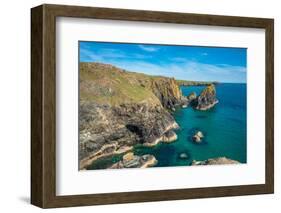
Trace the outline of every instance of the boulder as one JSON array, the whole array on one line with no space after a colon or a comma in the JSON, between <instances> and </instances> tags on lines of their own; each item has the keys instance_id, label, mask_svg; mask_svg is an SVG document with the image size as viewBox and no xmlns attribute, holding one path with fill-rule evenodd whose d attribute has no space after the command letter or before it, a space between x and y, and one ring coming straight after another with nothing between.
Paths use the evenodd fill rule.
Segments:
<instances>
[{"instance_id":1,"label":"boulder","mask_svg":"<svg viewBox=\"0 0 281 213\"><path fill-rule=\"evenodd\" d=\"M203 137L204 137L203 133L201 131L197 131L192 137L192 140L197 143L200 143L201 142Z\"/></svg>"},{"instance_id":2,"label":"boulder","mask_svg":"<svg viewBox=\"0 0 281 213\"><path fill-rule=\"evenodd\" d=\"M190 102L196 99L197 98L197 94L195 92L191 92L193 93L190 93L187 97Z\"/></svg>"},{"instance_id":3,"label":"boulder","mask_svg":"<svg viewBox=\"0 0 281 213\"><path fill-rule=\"evenodd\" d=\"M167 131L164 135L163 134L162 141L167 143L172 142L176 140L177 140L177 136L175 132L171 130Z\"/></svg>"}]
</instances>

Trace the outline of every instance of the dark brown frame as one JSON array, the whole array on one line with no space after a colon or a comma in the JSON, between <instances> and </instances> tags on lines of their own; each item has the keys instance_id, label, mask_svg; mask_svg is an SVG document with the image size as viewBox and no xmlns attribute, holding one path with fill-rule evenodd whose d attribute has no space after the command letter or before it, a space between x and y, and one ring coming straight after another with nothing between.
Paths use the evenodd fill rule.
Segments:
<instances>
[{"instance_id":1,"label":"dark brown frame","mask_svg":"<svg viewBox=\"0 0 281 213\"><path fill-rule=\"evenodd\" d=\"M119 9L84 7L56 5L42 5L31 9L31 119L31 203L43 208L106 204L140 202L171 200L225 196L230 196L260 194L274 193L274 19L240 17L178 13L147 11ZM136 21L202 25L223 26L255 28L260 28L265 29L266 35L266 129L266 148L265 152L266 156L266 183L257 185L229 186L188 189L177 189L152 191L112 193L101 194L56 196L56 92L56 70L55 66L56 62L56 43L55 39L56 31L56 17L70 17Z\"/></svg>"}]
</instances>

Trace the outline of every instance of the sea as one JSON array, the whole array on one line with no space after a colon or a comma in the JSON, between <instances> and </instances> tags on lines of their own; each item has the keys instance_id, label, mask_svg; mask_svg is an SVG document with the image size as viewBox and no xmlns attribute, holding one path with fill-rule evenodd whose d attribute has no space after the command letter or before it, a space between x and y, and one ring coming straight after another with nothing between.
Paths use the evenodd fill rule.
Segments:
<instances>
[{"instance_id":1,"label":"sea","mask_svg":"<svg viewBox=\"0 0 281 213\"><path fill-rule=\"evenodd\" d=\"M220 101L212 109L205 111L196 110L191 107L183 108L179 108L172 114L180 127L176 132L178 139L171 143L160 143L153 147L136 146L134 149L134 155L153 154L158 161L156 167L185 166L190 166L193 160L199 161L206 160L210 158L225 157L238 161L241 163L247 163L247 97L246 84L230 83L220 83L216 85L217 99ZM199 95L206 86L181 86L182 93L187 97L192 91ZM105 159L92 165L89 169L101 169L108 164L119 160L121 156L116 156L110 159ZM196 143L192 141L192 137L197 131L201 131L204 137L201 143ZM187 158L181 158L180 155L184 153L187 155Z\"/></svg>"}]
</instances>

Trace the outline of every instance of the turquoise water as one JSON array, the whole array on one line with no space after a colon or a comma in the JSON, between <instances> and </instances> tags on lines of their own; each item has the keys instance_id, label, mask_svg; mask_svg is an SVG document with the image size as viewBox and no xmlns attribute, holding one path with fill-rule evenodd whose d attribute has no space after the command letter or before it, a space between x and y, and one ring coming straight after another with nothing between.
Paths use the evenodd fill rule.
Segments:
<instances>
[{"instance_id":1,"label":"turquoise water","mask_svg":"<svg viewBox=\"0 0 281 213\"><path fill-rule=\"evenodd\" d=\"M157 167L178 166L190 165L193 160L207 160L205 159L225 156L225 157L240 161L242 163L246 163L247 159L246 158L247 147L246 142L246 84L221 84L216 85L217 97L219 102L213 109L206 111L198 111L190 107L186 108L180 108L176 110L173 115L180 127L180 129L176 131L178 138L176 141L169 144L161 143L154 147L144 147L139 145L134 148L134 154L138 155L151 154L155 156L158 161ZM105 168L109 165L120 160L122 156L120 155L109 158L103 159L91 165L89 169L100 169ZM196 92L197 96L206 87L202 86L193 86L189 87L183 86L181 88L183 95L187 96L192 92ZM203 131L204 137L202 143L198 144L192 142L191 138L197 130ZM179 156L182 152L188 154L189 159L180 159Z\"/></svg>"},{"instance_id":2,"label":"turquoise water","mask_svg":"<svg viewBox=\"0 0 281 213\"><path fill-rule=\"evenodd\" d=\"M246 84L218 84L216 87L218 103L215 107L208 111L198 111L190 107L182 109L178 109L174 114L175 119L181 128L175 132L178 134L178 140L169 144L164 144L162 143L152 148L138 147L135 148L135 154L153 154L158 161L157 167L172 166L189 165L194 160L205 160L209 158L221 157L224 156L245 163L247 162L246 155L247 150L246 139ZM184 95L188 95L194 91L198 96L204 87L200 86L194 86L190 87L180 87ZM196 144L192 142L191 137L198 130L202 131L205 136L201 144ZM187 159L180 159L179 156L182 153L187 153L190 157Z\"/></svg>"}]
</instances>

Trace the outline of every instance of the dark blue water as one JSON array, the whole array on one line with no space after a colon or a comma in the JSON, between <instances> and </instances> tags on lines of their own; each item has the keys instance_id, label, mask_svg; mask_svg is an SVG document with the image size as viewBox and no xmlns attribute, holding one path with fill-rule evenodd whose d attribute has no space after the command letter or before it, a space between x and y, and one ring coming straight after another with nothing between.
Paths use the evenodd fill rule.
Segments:
<instances>
[{"instance_id":1,"label":"dark blue water","mask_svg":"<svg viewBox=\"0 0 281 213\"><path fill-rule=\"evenodd\" d=\"M192 160L205 160L209 158L221 157L223 156L246 163L246 151L247 153L246 136L246 84L218 84L216 87L218 103L215 107L207 111L198 111L190 107L183 109L178 109L174 114L175 119L181 128L175 132L178 134L178 140L169 144L164 144L162 143L152 148L138 147L134 149L135 154L153 154L158 161L158 166L170 166L189 165ZM198 94L205 88L201 86L192 86L190 87L181 87L183 94L187 96L192 92L196 92ZM192 143L191 136L198 130L202 131L205 136L201 144ZM179 156L182 153L187 153L190 157L187 159L180 159Z\"/></svg>"},{"instance_id":2,"label":"dark blue water","mask_svg":"<svg viewBox=\"0 0 281 213\"><path fill-rule=\"evenodd\" d=\"M240 161L242 163L246 163L247 160L246 155L247 150L246 135L246 84L221 84L216 85L217 97L219 103L213 108L207 111L201 111L195 110L191 107L185 108L179 108L173 115L180 127L180 129L176 131L178 138L175 142L169 144L161 143L154 147L144 147L139 145L134 148L134 154L138 155L151 154L155 156L158 161L157 167L176 166L190 165L193 160L205 160L210 158L225 157ZM121 159L122 155L104 159L91 165L91 169L101 169ZM183 86L181 88L183 95L187 96L192 92L196 92L197 96L206 87L202 86L193 86L189 87ZM200 145L192 142L191 138L196 131L202 131L205 137ZM179 154L184 153L188 154L188 159L180 159Z\"/></svg>"}]
</instances>

